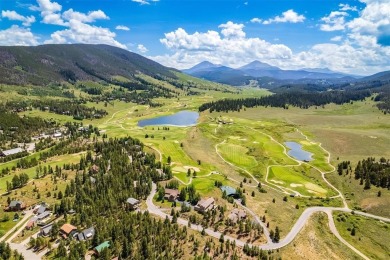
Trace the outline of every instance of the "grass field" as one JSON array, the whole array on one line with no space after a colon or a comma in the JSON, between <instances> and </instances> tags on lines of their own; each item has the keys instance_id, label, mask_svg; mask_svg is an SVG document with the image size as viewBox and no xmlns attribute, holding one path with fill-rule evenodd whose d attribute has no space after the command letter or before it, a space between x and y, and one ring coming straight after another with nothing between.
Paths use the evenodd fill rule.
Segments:
<instances>
[{"instance_id":1,"label":"grass field","mask_svg":"<svg viewBox=\"0 0 390 260\"><path fill-rule=\"evenodd\" d=\"M202 93L198 96L187 96L181 95L176 99L159 98L154 100L164 106L155 107L115 101L105 107L103 102L86 104L107 110L109 115L102 119L82 121L84 125L91 124L105 130L109 137L131 136L137 138L150 147L157 149L162 155L162 160L165 164L170 155L174 176L186 184L190 182L191 178L186 175L188 167L198 167L197 177L192 179L192 183L203 197L213 196L219 198L221 194L214 184L216 180L236 188L244 178L251 178L244 171L226 163L223 159L251 173L260 181L265 182L266 168L270 166L269 181L312 198L292 198L288 197L288 201L283 201L284 194L265 187L266 193L259 193L254 182L244 184L248 207L260 216L265 215L273 230L277 225L281 230L281 237L285 236L305 208L312 206L341 206L341 199L326 199L337 194L323 182L320 172L311 167L327 172L333 169L328 163L328 154L324 149L330 151L330 163L335 166L340 160L350 160L354 162L370 156L390 158L390 150L386 144L390 143L390 125L383 114L376 109L371 101L359 102L337 106L332 104L321 108L300 109L291 107L287 110L278 108L260 108L244 109L240 112L216 113L203 112L200 116L198 125L191 127L170 127L169 131L157 126L138 127L137 122L142 119L171 114L181 110L197 110L200 104L222 98L252 97L270 94L266 91L246 88L234 93L225 93L212 90L221 87L232 91L231 87L216 84L211 87L206 87L196 90ZM301 258L306 254L314 258L352 259L356 257L352 252L346 251L344 246L326 230L321 230L327 223L326 217L320 214L314 216L292 245L280 251L282 258ZM362 208L370 212L390 216L390 191L383 191L381 199L376 197L377 189L362 192L358 184L347 177L330 173L326 176L346 194L349 204L357 209ZM286 148L283 143L287 141L295 141L301 143L304 150L314 153L312 162L298 166L298 162L285 154ZM61 122L74 121L71 117L33 110L23 114L53 118ZM45 180L40 180L37 184L44 193L50 190L45 187ZM29 197L36 200L36 194L30 193L31 186L25 189ZM234 124L218 124L217 118L225 119ZM63 157L57 162L47 162L63 164L71 158ZM31 178L36 174L33 168L25 171ZM0 179L0 189L4 189L5 179ZM159 159L159 153L147 147L147 151L153 151ZM212 170L221 173L207 176ZM200 84L204 84L202 80L190 78ZM174 87L169 84L162 86L167 89ZM308 138L299 133L296 129L302 131ZM53 203L55 198L46 198ZM64 189L65 182L58 187ZM253 190L256 196L250 196ZM18 190L15 196L21 195Z\"/></svg>"},{"instance_id":2,"label":"grass field","mask_svg":"<svg viewBox=\"0 0 390 260\"><path fill-rule=\"evenodd\" d=\"M269 178L270 181L283 186L290 189L295 190L306 196L322 196L320 197L328 196L328 191L325 183L318 181L316 183L312 180L306 174L311 170L302 166L289 167L275 166L270 169Z\"/></svg>"},{"instance_id":3,"label":"grass field","mask_svg":"<svg viewBox=\"0 0 390 260\"><path fill-rule=\"evenodd\" d=\"M349 242L349 243L371 259L390 259L390 224L356 215L335 212L333 216L337 228L341 236ZM351 235L351 231L355 226L355 236Z\"/></svg>"},{"instance_id":4,"label":"grass field","mask_svg":"<svg viewBox=\"0 0 390 260\"><path fill-rule=\"evenodd\" d=\"M227 143L225 143L218 146L218 149L221 155L228 161L240 167L247 168L251 168L256 166L257 164L256 160L251 156L247 155L249 150L245 147L239 145Z\"/></svg>"},{"instance_id":5,"label":"grass field","mask_svg":"<svg viewBox=\"0 0 390 260\"><path fill-rule=\"evenodd\" d=\"M43 163L39 164L43 167L44 166L49 166L54 167L57 165L61 166L61 167L65 164L74 163L78 163L80 159L81 154L67 154L69 155L64 155L48 159L46 163ZM12 177L13 179L14 174L26 173L29 177L30 180L36 177L36 167L31 167L33 168L17 170L16 172L10 172L12 173L1 178L0 179L0 194L5 193L6 191L6 185L7 181L12 182Z\"/></svg>"},{"instance_id":6,"label":"grass field","mask_svg":"<svg viewBox=\"0 0 390 260\"><path fill-rule=\"evenodd\" d=\"M19 221L24 217L19 213L18 213L20 218L19 219L18 221L13 221L13 220L15 213L13 212L5 212L1 209L0 210L0 237L1 237L11 229L19 223ZM6 206L2 204L1 204L1 207ZM7 217L8 219L8 221L4 221L6 220Z\"/></svg>"},{"instance_id":7,"label":"grass field","mask_svg":"<svg viewBox=\"0 0 390 260\"><path fill-rule=\"evenodd\" d=\"M318 213L311 216L311 218L292 243L278 251L280 252L275 254L283 259L361 259L353 251L345 247L330 231L328 227L328 217L323 213Z\"/></svg>"},{"instance_id":8,"label":"grass field","mask_svg":"<svg viewBox=\"0 0 390 260\"><path fill-rule=\"evenodd\" d=\"M297 128L302 131L312 142L319 143L330 153L330 162L334 167L341 161L348 160L353 163L368 157L381 157L390 158L390 123L389 116L380 112L372 101L367 99L366 101L358 102L351 104L338 105L330 104L320 108L302 109L291 107L287 110L279 108L262 107L247 109L240 112L218 113L205 113L203 117L211 117L222 116L236 119L236 122L246 121L248 126L255 124L253 128L271 135L278 141L282 143L287 140L301 142L304 149L315 154L314 160L311 164L325 171L332 170L325 163L326 153L317 145L308 145L305 138L293 129ZM390 216L390 193L385 190L381 198L376 197L378 189L374 187L367 191L363 191L362 187L347 176L340 177L335 173L330 173L326 175L329 180L346 195L350 206L357 209L364 209L369 212L386 216ZM270 159L280 158L280 153L270 153L278 148L268 149ZM218 130L218 134L222 135L225 132ZM266 165L260 161L259 166ZM253 132L247 130L248 134Z\"/></svg>"}]
</instances>

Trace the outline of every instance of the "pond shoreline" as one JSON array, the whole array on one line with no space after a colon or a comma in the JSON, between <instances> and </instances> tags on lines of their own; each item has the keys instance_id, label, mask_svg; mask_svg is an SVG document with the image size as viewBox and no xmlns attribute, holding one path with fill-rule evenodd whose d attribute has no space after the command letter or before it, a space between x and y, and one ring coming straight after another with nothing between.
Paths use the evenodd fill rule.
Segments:
<instances>
[{"instance_id":1,"label":"pond shoreline","mask_svg":"<svg viewBox=\"0 0 390 260\"><path fill-rule=\"evenodd\" d=\"M182 127L189 127L197 125L197 121L199 117L199 113L194 111L184 110L171 115L160 116L158 117L148 119L140 120L137 125L140 127L153 126L161 126Z\"/></svg>"}]
</instances>

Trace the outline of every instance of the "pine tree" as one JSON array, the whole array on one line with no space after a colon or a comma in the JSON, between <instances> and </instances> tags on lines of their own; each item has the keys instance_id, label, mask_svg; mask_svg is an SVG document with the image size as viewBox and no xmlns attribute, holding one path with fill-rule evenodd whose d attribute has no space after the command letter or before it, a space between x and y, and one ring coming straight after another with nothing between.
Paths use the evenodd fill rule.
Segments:
<instances>
[{"instance_id":1,"label":"pine tree","mask_svg":"<svg viewBox=\"0 0 390 260\"><path fill-rule=\"evenodd\" d=\"M274 240L275 242L279 242L280 238L279 229L277 225L275 229Z\"/></svg>"}]
</instances>

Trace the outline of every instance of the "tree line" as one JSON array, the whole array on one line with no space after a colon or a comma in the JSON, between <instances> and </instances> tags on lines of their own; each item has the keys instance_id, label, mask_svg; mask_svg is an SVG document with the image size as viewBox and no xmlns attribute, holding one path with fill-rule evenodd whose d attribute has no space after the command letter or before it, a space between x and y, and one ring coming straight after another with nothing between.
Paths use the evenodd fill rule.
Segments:
<instances>
[{"instance_id":1,"label":"tree line","mask_svg":"<svg viewBox=\"0 0 390 260\"><path fill-rule=\"evenodd\" d=\"M370 189L372 184L377 187L390 189L390 161L382 156L378 161L372 157L358 161L358 162L353 172L356 180L360 180L360 185L364 185L364 189ZM349 161L345 161L338 164L338 171L339 175L348 174L352 174L352 168Z\"/></svg>"},{"instance_id":2,"label":"tree line","mask_svg":"<svg viewBox=\"0 0 390 260\"><path fill-rule=\"evenodd\" d=\"M342 104L354 101L363 100L371 95L370 90L362 90L360 91L338 91L316 92L294 92L278 93L273 95L256 98L229 99L225 99L202 104L199 108L200 112L207 110L219 112L239 111L244 108L249 108L261 106L268 107L280 107L286 109L290 106L292 106L306 109L312 106L321 106L332 103L338 104Z\"/></svg>"}]
</instances>

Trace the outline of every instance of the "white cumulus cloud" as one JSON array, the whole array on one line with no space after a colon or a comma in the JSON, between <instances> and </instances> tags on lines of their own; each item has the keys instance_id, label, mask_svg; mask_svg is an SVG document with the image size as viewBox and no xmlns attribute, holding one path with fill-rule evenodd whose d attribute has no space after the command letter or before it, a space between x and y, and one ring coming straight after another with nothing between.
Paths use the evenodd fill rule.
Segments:
<instances>
[{"instance_id":1,"label":"white cumulus cloud","mask_svg":"<svg viewBox=\"0 0 390 260\"><path fill-rule=\"evenodd\" d=\"M258 18L254 17L256 18L253 18L249 21L252 23L262 23L262 19Z\"/></svg>"},{"instance_id":2,"label":"white cumulus cloud","mask_svg":"<svg viewBox=\"0 0 390 260\"><path fill-rule=\"evenodd\" d=\"M351 6L348 4L341 4L343 3L339 4L340 10L343 11L357 11L357 7L355 6Z\"/></svg>"},{"instance_id":3,"label":"white cumulus cloud","mask_svg":"<svg viewBox=\"0 0 390 260\"><path fill-rule=\"evenodd\" d=\"M26 46L37 45L39 44L38 40L39 38L32 33L29 28L22 28L16 25L14 25L9 28L4 30L0 30L0 45L7 46Z\"/></svg>"},{"instance_id":4,"label":"white cumulus cloud","mask_svg":"<svg viewBox=\"0 0 390 260\"><path fill-rule=\"evenodd\" d=\"M244 25L234 23L230 21L220 25L221 32L210 30L206 32L196 32L192 34L187 33L184 29L180 28L172 32L166 33L164 38L159 41L174 53L170 55L162 55L151 58L165 65L178 68L187 68L200 62L206 60L219 64L231 65L236 66L245 64L255 59L259 59L265 61L271 61L279 59L287 59L291 57L292 53L291 49L282 44L272 44L260 38L247 38L245 32L243 31Z\"/></svg>"},{"instance_id":5,"label":"white cumulus cloud","mask_svg":"<svg viewBox=\"0 0 390 260\"><path fill-rule=\"evenodd\" d=\"M225 24L223 24L219 25L219 28L223 28L222 29L221 33L227 38L244 38L246 35L244 31L243 32L244 25L242 24L236 24L230 21Z\"/></svg>"},{"instance_id":6,"label":"white cumulus cloud","mask_svg":"<svg viewBox=\"0 0 390 260\"><path fill-rule=\"evenodd\" d=\"M298 23L302 22L306 19L304 15L301 15L297 13L292 9L291 9L284 12L283 12L281 16L277 16L273 18L263 21L263 24L282 23Z\"/></svg>"},{"instance_id":7,"label":"white cumulus cloud","mask_svg":"<svg viewBox=\"0 0 390 260\"><path fill-rule=\"evenodd\" d=\"M69 9L62 14L63 19L68 20L76 20L81 22L90 23L100 19L107 20L110 18L102 11L100 10L95 11L91 11L86 14L75 11L73 9Z\"/></svg>"},{"instance_id":8,"label":"white cumulus cloud","mask_svg":"<svg viewBox=\"0 0 390 260\"><path fill-rule=\"evenodd\" d=\"M52 2L49 0L37 0L38 6L31 6L29 10L40 11L43 23L48 24L58 25L65 26L67 23L62 20L60 12L61 12L62 8L62 6L56 2Z\"/></svg>"},{"instance_id":9,"label":"white cumulus cloud","mask_svg":"<svg viewBox=\"0 0 390 260\"><path fill-rule=\"evenodd\" d=\"M342 40L342 36L335 36L333 37L329 40L336 42L337 42Z\"/></svg>"},{"instance_id":10,"label":"white cumulus cloud","mask_svg":"<svg viewBox=\"0 0 390 260\"><path fill-rule=\"evenodd\" d=\"M46 44L53 43L57 44L70 43L103 44L106 44L122 48L127 49L126 45L119 42L115 39L116 34L109 29L98 26L91 25L90 23L93 23L98 20L109 20L110 18L101 10L89 11L88 13L84 13L73 10L72 8L62 12L62 6L56 2L49 0L37 0L38 6L30 6L30 10L41 12L42 22L48 24L60 25L66 28L62 30L55 31L50 35L50 39L43 42Z\"/></svg>"},{"instance_id":11,"label":"white cumulus cloud","mask_svg":"<svg viewBox=\"0 0 390 260\"><path fill-rule=\"evenodd\" d=\"M117 30L131 31L130 30L130 28L126 26L122 25L119 25L114 28Z\"/></svg>"},{"instance_id":12,"label":"white cumulus cloud","mask_svg":"<svg viewBox=\"0 0 390 260\"><path fill-rule=\"evenodd\" d=\"M150 5L150 2L159 2L159 0L132 0L132 2L135 2L140 4L141 5Z\"/></svg>"},{"instance_id":13,"label":"white cumulus cloud","mask_svg":"<svg viewBox=\"0 0 390 260\"><path fill-rule=\"evenodd\" d=\"M344 30L345 26L345 17L349 16L348 15L348 13L341 11L332 11L329 15L322 18L321 17L321 21L324 23L320 25L320 29L323 31L331 31Z\"/></svg>"},{"instance_id":14,"label":"white cumulus cloud","mask_svg":"<svg viewBox=\"0 0 390 260\"><path fill-rule=\"evenodd\" d=\"M140 53L144 53L148 52L148 50L144 45L140 44L138 44L137 49Z\"/></svg>"},{"instance_id":15,"label":"white cumulus cloud","mask_svg":"<svg viewBox=\"0 0 390 260\"><path fill-rule=\"evenodd\" d=\"M25 16L21 15L14 11L7 10L3 10L1 14L3 18L7 18L10 20L17 21L21 21L24 26L29 26L36 21L35 17L33 16Z\"/></svg>"},{"instance_id":16,"label":"white cumulus cloud","mask_svg":"<svg viewBox=\"0 0 390 260\"><path fill-rule=\"evenodd\" d=\"M63 43L77 43L100 44L106 44L126 49L128 48L125 45L115 40L116 34L108 29L83 23L77 20L70 20L68 29L57 31L51 34L51 39L45 41L45 44L54 43L60 44Z\"/></svg>"}]
</instances>

